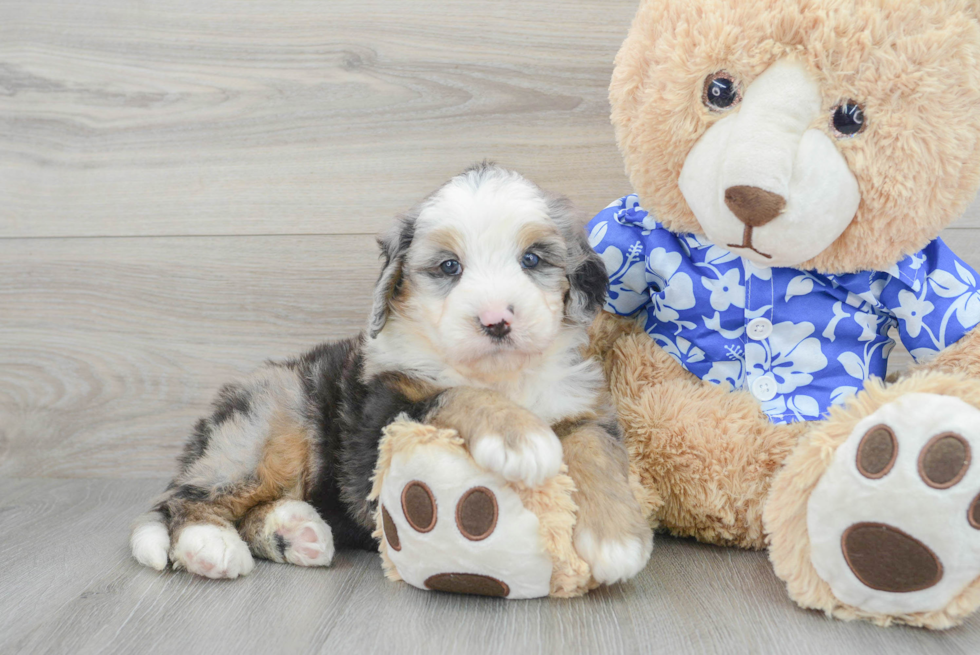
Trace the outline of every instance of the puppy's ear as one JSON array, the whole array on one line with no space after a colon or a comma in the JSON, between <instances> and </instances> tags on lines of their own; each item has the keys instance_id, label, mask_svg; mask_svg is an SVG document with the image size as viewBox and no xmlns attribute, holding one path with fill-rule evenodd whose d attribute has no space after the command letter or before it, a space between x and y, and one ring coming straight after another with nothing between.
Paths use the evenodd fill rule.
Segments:
<instances>
[{"instance_id":1,"label":"puppy's ear","mask_svg":"<svg viewBox=\"0 0 980 655\"><path fill-rule=\"evenodd\" d=\"M391 310L393 301L397 298L401 290L403 280L405 259L414 236L415 215L400 217L394 227L377 239L384 265L374 291L373 304L368 331L371 338L376 338L385 325Z\"/></svg>"},{"instance_id":2,"label":"puppy's ear","mask_svg":"<svg viewBox=\"0 0 980 655\"><path fill-rule=\"evenodd\" d=\"M592 321L604 305L608 283L608 275L603 261L589 244L583 225L570 201L565 198L549 198L549 213L562 232L566 241L568 250L566 272L569 288L565 298L565 312L567 317L576 322L587 324Z\"/></svg>"},{"instance_id":3,"label":"puppy's ear","mask_svg":"<svg viewBox=\"0 0 980 655\"><path fill-rule=\"evenodd\" d=\"M574 238L577 243L576 249L581 253L577 258L570 258L568 277L570 287L566 301L566 314L572 319L582 323L590 324L602 308L605 302L608 283L608 276L604 263L597 253L590 246L583 230L579 228Z\"/></svg>"}]
</instances>

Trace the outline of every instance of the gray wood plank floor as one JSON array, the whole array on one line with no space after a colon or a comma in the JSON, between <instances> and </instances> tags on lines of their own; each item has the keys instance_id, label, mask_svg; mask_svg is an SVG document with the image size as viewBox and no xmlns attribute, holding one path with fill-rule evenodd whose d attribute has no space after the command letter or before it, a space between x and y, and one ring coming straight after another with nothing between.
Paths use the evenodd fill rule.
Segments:
<instances>
[{"instance_id":1,"label":"gray wood plank floor","mask_svg":"<svg viewBox=\"0 0 980 655\"><path fill-rule=\"evenodd\" d=\"M0 634L5 652L42 653L276 653L456 653L600 653L854 653L892 655L896 653L976 653L980 637L980 622L939 634L904 628L882 630L866 623L844 623L799 609L787 598L764 553L718 548L670 538L659 538L651 565L631 583L595 591L584 599L507 601L423 592L384 580L378 555L360 552L341 553L331 568L313 570L261 561L249 577L233 581L210 581L179 573L159 573L138 566L129 556L125 545L128 523L163 485L165 480L36 479L0 478Z\"/></svg>"},{"instance_id":2,"label":"gray wood plank floor","mask_svg":"<svg viewBox=\"0 0 980 655\"><path fill-rule=\"evenodd\" d=\"M372 235L445 179L476 160L491 157L572 198L588 216L630 190L608 121L606 90L614 56L635 8L635 0L505 0L491 4L474 0L158 0L0 0L0 653L181 652L548 652L861 653L980 652L980 617L944 634L835 622L790 603L764 556L660 537L652 562L638 580L572 601L505 602L425 593L384 581L376 554L343 553L331 569L313 571L265 563L243 581L215 582L139 568L126 552L127 525L164 485L182 441L218 386L269 359L293 355L318 342L353 334L363 325L378 264ZM946 236L970 263L980 268L980 204L974 204ZM905 367L908 354L895 353L893 367Z\"/></svg>"}]
</instances>

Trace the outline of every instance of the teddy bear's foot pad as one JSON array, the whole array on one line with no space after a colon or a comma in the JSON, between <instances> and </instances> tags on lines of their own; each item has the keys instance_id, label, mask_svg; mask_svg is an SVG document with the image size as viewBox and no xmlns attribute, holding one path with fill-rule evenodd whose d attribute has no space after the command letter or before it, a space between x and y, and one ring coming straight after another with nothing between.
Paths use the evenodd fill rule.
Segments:
<instances>
[{"instance_id":1,"label":"teddy bear's foot pad","mask_svg":"<svg viewBox=\"0 0 980 655\"><path fill-rule=\"evenodd\" d=\"M885 405L859 423L835 453L833 461L808 500L807 525L811 543L810 560L838 599L867 611L896 614L941 610L980 575L980 464L972 461L974 452L980 452L980 410L956 398L932 394L913 393Z\"/></svg>"},{"instance_id":2,"label":"teddy bear's foot pad","mask_svg":"<svg viewBox=\"0 0 980 655\"><path fill-rule=\"evenodd\" d=\"M529 598L549 595L553 563L539 538L539 517L524 507L518 494L501 478L478 467L469 456L434 445L399 453L393 457L380 494L381 526L389 557L403 580L421 589L512 598Z\"/></svg>"}]
</instances>

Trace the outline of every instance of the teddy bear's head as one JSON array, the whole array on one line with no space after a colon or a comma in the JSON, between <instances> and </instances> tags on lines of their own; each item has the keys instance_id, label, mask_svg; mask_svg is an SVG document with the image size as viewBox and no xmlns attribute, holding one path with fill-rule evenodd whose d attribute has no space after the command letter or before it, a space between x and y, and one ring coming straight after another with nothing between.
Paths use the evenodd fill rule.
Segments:
<instances>
[{"instance_id":1,"label":"teddy bear's head","mask_svg":"<svg viewBox=\"0 0 980 655\"><path fill-rule=\"evenodd\" d=\"M613 122L631 181L643 204L671 231L699 233L760 265L791 266L831 273L887 268L905 255L921 249L966 208L980 181L980 0L644 0L618 56L610 91Z\"/></svg>"}]
</instances>

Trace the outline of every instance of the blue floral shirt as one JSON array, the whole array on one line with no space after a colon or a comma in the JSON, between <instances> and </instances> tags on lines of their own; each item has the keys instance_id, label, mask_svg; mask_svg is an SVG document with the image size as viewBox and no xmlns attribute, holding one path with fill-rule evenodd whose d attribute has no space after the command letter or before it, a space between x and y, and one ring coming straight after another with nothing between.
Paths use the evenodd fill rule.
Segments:
<instances>
[{"instance_id":1,"label":"blue floral shirt","mask_svg":"<svg viewBox=\"0 0 980 655\"><path fill-rule=\"evenodd\" d=\"M857 392L870 377L885 377L888 355L895 344L888 332L894 327L916 361L927 359L961 338L980 322L980 296L976 274L939 239L885 271L869 271L843 275L826 275L789 268L759 266L696 235L671 233L639 206L637 197L631 194L611 204L589 223L590 243L604 260L610 279L605 310L627 317L644 313L646 332L685 368L702 379L752 392L774 424L824 418L829 407Z\"/></svg>"}]
</instances>

